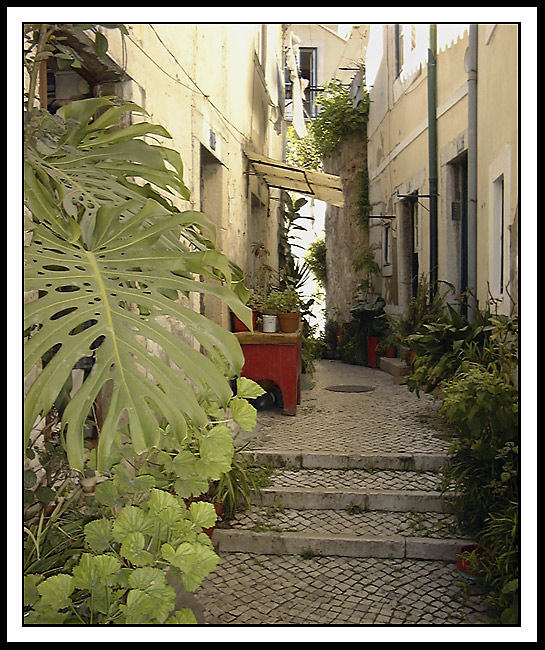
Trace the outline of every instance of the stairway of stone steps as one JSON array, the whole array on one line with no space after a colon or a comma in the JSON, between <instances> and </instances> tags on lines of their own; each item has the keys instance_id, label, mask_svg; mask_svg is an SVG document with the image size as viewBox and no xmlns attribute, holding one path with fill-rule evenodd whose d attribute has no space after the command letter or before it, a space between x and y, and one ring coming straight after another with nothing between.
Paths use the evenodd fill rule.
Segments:
<instances>
[{"instance_id":1,"label":"stairway of stone steps","mask_svg":"<svg viewBox=\"0 0 545 650\"><path fill-rule=\"evenodd\" d=\"M252 505L230 522L217 526L212 536L219 555L219 565L194 595L202 608L202 622L214 625L412 625L487 624L486 605L476 584L468 582L457 570L456 554L469 541L457 531L446 494L440 493L441 466L446 462L449 444L442 438L432 397L418 398L384 371L323 360L317 363L313 379L302 386L302 399L294 418L270 410L258 413L258 427L250 434L248 452L257 463L274 469L269 486L252 496ZM364 386L366 391L336 389Z\"/></svg>"},{"instance_id":2,"label":"stairway of stone steps","mask_svg":"<svg viewBox=\"0 0 545 650\"><path fill-rule=\"evenodd\" d=\"M215 529L214 538L221 552L247 552L269 554L307 554L369 558L407 558L454 561L461 546L471 542L458 531L449 503L452 493L441 493L440 465L447 460L441 454L403 455L283 454L279 452L269 452L260 456L254 454L256 460L274 466L272 485L251 496L252 506L229 523L229 527Z\"/></svg>"}]
</instances>

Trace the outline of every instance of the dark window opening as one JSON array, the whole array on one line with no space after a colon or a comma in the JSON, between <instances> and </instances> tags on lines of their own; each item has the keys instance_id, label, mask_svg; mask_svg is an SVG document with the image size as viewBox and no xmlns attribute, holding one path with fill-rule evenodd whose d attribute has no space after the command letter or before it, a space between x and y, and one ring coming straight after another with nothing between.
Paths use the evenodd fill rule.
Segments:
<instances>
[{"instance_id":1,"label":"dark window opening","mask_svg":"<svg viewBox=\"0 0 545 650\"><path fill-rule=\"evenodd\" d=\"M305 113L308 118L312 118L316 117L317 79L317 52L316 48L300 48L299 53L300 63L299 61L300 77L307 80L308 84L304 95L303 106Z\"/></svg>"}]
</instances>

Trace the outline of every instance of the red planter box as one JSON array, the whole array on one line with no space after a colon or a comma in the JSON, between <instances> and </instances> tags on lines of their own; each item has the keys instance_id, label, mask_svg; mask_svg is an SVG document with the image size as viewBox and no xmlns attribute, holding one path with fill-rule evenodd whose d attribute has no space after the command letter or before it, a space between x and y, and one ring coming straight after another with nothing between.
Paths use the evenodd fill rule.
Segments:
<instances>
[{"instance_id":1,"label":"red planter box","mask_svg":"<svg viewBox=\"0 0 545 650\"><path fill-rule=\"evenodd\" d=\"M297 406L300 402L300 381L302 370L301 348L302 340L302 327L300 326L296 333L285 333L241 332L235 334L241 345L245 360L241 375L259 383L262 379L274 382L282 392L283 408L284 414L295 415Z\"/></svg>"}]
</instances>

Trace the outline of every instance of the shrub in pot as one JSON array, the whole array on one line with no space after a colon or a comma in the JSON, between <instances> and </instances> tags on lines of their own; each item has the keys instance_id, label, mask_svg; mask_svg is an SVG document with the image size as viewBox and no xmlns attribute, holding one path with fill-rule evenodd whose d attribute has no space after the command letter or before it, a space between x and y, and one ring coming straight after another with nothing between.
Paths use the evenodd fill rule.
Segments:
<instances>
[{"instance_id":1,"label":"shrub in pot","mask_svg":"<svg viewBox=\"0 0 545 650\"><path fill-rule=\"evenodd\" d=\"M252 309L252 326L254 331L256 330L258 323L258 319L261 315L261 311L264 300L263 296L258 293L252 291L245 305L251 309ZM232 325L232 329L236 332L249 331L248 327L231 311Z\"/></svg>"},{"instance_id":2,"label":"shrub in pot","mask_svg":"<svg viewBox=\"0 0 545 650\"><path fill-rule=\"evenodd\" d=\"M300 321L300 298L297 292L294 288L289 287L283 290L275 289L269 295L263 307L263 312L276 313L278 317L279 327L282 332L294 332L298 329Z\"/></svg>"},{"instance_id":3,"label":"shrub in pot","mask_svg":"<svg viewBox=\"0 0 545 650\"><path fill-rule=\"evenodd\" d=\"M384 317L385 300L380 295L373 301L368 301L364 300L357 303L351 310L352 315L360 324L367 340L368 354L368 367L377 367L377 347L380 341L381 336L387 328L387 324Z\"/></svg>"}]
</instances>

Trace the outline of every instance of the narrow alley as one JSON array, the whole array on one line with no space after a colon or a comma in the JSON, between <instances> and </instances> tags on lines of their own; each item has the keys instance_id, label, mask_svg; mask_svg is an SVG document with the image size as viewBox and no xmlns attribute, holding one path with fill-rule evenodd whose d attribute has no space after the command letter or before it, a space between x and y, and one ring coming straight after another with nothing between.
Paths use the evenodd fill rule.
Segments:
<instances>
[{"instance_id":1,"label":"narrow alley","mask_svg":"<svg viewBox=\"0 0 545 650\"><path fill-rule=\"evenodd\" d=\"M199 604L198 618L203 625L487 625L486 608L478 588L457 572L456 551L463 542L438 492L440 466L446 458L448 443L440 437L435 402L427 395L419 399L382 370L324 360L318 363L313 377L306 376L296 417L290 417L274 411L260 411L252 445L257 460L276 466L272 488L265 489L248 511L241 513L228 529L217 528L214 533L220 557L219 566L195 594Z\"/></svg>"}]
</instances>

